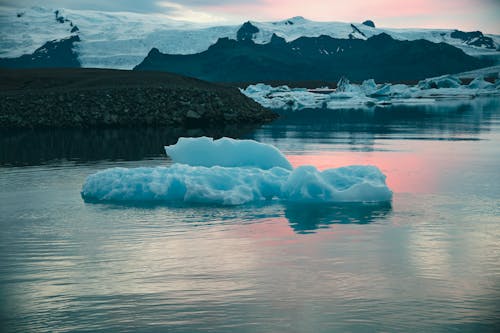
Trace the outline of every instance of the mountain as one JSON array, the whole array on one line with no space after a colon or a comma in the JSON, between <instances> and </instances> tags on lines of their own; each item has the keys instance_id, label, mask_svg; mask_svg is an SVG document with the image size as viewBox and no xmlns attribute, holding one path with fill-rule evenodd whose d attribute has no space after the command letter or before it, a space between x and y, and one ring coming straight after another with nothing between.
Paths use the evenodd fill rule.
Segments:
<instances>
[{"instance_id":1,"label":"mountain","mask_svg":"<svg viewBox=\"0 0 500 333\"><path fill-rule=\"evenodd\" d=\"M41 47L36 50L31 54L23 55L16 58L0 58L0 68L72 68L81 67L75 48L75 43L82 41L78 35L74 35L69 37L58 40L55 40L47 42Z\"/></svg>"},{"instance_id":2,"label":"mountain","mask_svg":"<svg viewBox=\"0 0 500 333\"><path fill-rule=\"evenodd\" d=\"M399 41L412 41L423 39L437 43L444 42L459 48L469 55L493 58L500 61L500 54L497 50L500 44L500 36L475 32L461 32L454 29L389 29L377 27L376 22L367 19L364 23L350 22L314 22L301 17L295 17L280 21L268 22L259 22L251 21L244 25L226 25L218 26L177 21L160 14L148 14L104 12L81 10L51 9L39 7L33 7L23 10L4 8L0 11L0 58L15 58L25 55L31 55L39 48L49 41L60 40L76 35L82 39L73 48L82 67L126 69L131 69L140 63L152 48L157 48L161 53L176 54L193 54L205 51L220 38L239 39L250 39L256 44L268 44L274 34L290 42L302 37L318 37L323 35L338 39L358 39L363 40L384 33Z\"/></svg>"},{"instance_id":3,"label":"mountain","mask_svg":"<svg viewBox=\"0 0 500 333\"><path fill-rule=\"evenodd\" d=\"M433 43L426 40L406 41L395 40L387 34L383 33L364 40L358 39L339 39L328 36L312 37L302 37L290 42L274 34L268 44L257 44L247 37L236 40L221 38L206 51L191 55L179 55L163 54L157 49L152 50L140 65L135 67L136 70L166 71L218 82L259 82L275 80L296 81L318 80L335 81L345 76L358 81L370 78L380 81L418 80L448 73L453 73L485 67L489 62L467 55L461 50L445 43Z\"/></svg>"}]
</instances>

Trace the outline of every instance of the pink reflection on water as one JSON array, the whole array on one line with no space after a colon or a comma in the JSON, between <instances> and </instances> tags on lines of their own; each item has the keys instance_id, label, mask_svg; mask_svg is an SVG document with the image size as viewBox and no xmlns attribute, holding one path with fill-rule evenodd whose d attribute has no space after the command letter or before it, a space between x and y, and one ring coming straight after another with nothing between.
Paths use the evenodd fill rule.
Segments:
<instances>
[{"instance_id":1,"label":"pink reflection on water","mask_svg":"<svg viewBox=\"0 0 500 333\"><path fill-rule=\"evenodd\" d=\"M425 156L413 153L389 152L337 152L333 153L329 153L309 155L286 155L293 167L297 167L303 165L313 165L320 170L352 165L373 165L378 167L387 177L386 181L388 186L395 192L422 193L427 193L432 192L435 188L438 170L434 167L434 161L426 160Z\"/></svg>"}]
</instances>

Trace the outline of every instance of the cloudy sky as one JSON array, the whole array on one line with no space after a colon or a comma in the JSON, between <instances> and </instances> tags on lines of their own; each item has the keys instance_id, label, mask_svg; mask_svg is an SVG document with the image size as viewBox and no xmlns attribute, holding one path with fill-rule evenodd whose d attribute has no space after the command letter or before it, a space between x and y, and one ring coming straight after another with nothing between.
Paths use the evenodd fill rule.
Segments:
<instances>
[{"instance_id":1,"label":"cloudy sky","mask_svg":"<svg viewBox=\"0 0 500 333\"><path fill-rule=\"evenodd\" d=\"M21 7L36 5L42 5L46 7L76 9L88 9L106 11L128 11L146 13L162 13L174 18L203 22L237 23L248 20L277 20L300 15L312 20L325 21L346 21L357 22L372 18L378 26L393 27L457 28L465 30L480 30L491 33L500 33L500 0L341 0L165 0L47 0L43 1L25 0L0 0L1 5Z\"/></svg>"}]
</instances>

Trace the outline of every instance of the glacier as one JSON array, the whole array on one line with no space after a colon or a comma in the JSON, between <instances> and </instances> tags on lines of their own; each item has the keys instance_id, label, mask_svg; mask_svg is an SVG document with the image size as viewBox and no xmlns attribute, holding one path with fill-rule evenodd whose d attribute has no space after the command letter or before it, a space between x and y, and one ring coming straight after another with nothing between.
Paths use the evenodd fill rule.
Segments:
<instances>
[{"instance_id":1,"label":"glacier","mask_svg":"<svg viewBox=\"0 0 500 333\"><path fill-rule=\"evenodd\" d=\"M479 75L467 85L464 85L458 76L448 75L422 80L413 86L402 84L376 84L373 79L366 80L360 84L353 84L343 77L339 82L336 90L325 87L319 89L291 88L285 85L274 87L262 83L250 85L244 89L240 88L241 92L248 97L253 99L264 107L275 110L296 111L304 109L344 109L348 108L361 109L394 104L431 104L439 100L448 98L459 99L470 99L481 96L500 96L500 73L498 71L495 83L487 82L483 75Z\"/></svg>"},{"instance_id":2,"label":"glacier","mask_svg":"<svg viewBox=\"0 0 500 333\"><path fill-rule=\"evenodd\" d=\"M202 136L201 138L181 138L177 144L165 148L175 162L172 166L129 168L110 168L91 175L87 178L82 187L81 195L85 202L114 202L118 203L157 202L165 203L176 202L224 205L239 205L253 202L274 201L316 203L351 202L386 202L392 200L392 192L385 183L386 176L375 166L349 166L321 171L313 166L301 166L293 169L282 153L273 146L250 140L237 140L226 138L215 140ZM224 151L227 156L220 156ZM229 144L232 148L226 150ZM229 163L232 158L235 162Z\"/></svg>"},{"instance_id":3,"label":"glacier","mask_svg":"<svg viewBox=\"0 0 500 333\"><path fill-rule=\"evenodd\" d=\"M48 41L69 37L74 24L82 41L76 47L82 67L97 68L132 69L140 63L152 48L157 48L161 53L178 54L191 54L205 51L220 38L236 39L241 25L227 22L196 23L178 20L162 14L145 14L126 12L103 12L87 10L73 10L61 8L56 9L69 22L60 23L55 20L55 8L47 8L38 6L21 9L0 6L0 57L16 57L31 53ZM399 40L410 40L425 39L435 43L444 42L459 48L470 55L496 57L497 51L469 45L458 39L451 37L453 29L401 29L375 28L354 22L355 31L350 22L316 22L300 17L295 17L284 20L269 22L249 21L260 31L253 35L253 42L261 44L270 43L273 33L289 42L301 37L318 37L322 35L345 39L350 38L365 39L384 32ZM488 34L484 36L492 38L496 45L500 45L500 36Z\"/></svg>"}]
</instances>

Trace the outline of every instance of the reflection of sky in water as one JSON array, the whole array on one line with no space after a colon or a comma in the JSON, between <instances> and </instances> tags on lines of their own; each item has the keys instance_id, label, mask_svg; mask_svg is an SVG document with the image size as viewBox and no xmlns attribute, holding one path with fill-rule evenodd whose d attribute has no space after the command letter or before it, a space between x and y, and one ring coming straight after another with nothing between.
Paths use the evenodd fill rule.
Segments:
<instances>
[{"instance_id":1,"label":"reflection of sky in water","mask_svg":"<svg viewBox=\"0 0 500 333\"><path fill-rule=\"evenodd\" d=\"M137 143L151 159L126 162L101 161L97 156L72 162L56 160L41 166L2 168L0 174L0 319L4 326L22 331L67 331L104 329L110 331L156 331L193 332L213 327L216 332L247 332L262 331L285 332L380 331L491 331L499 317L500 277L500 186L496 180L499 165L500 115L493 102L472 101L477 108L416 115L410 112L397 121L376 112L351 115L339 114L300 126L297 119L283 119L256 132L253 136L282 148L294 165L312 164L321 169L350 164L376 164L385 172L395 195L391 205L300 205L276 203L237 207L169 206L142 207L84 204L78 193L86 176L98 170L117 165L126 167L163 165L170 162L164 157L151 157L144 142ZM159 137L149 131L154 143ZM66 158L65 149L57 158ZM108 152L101 150L103 161ZM354 136L351 144L345 139ZM114 149L111 155L120 156Z\"/></svg>"}]
</instances>

